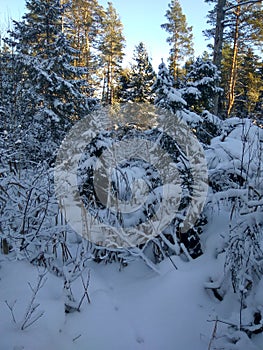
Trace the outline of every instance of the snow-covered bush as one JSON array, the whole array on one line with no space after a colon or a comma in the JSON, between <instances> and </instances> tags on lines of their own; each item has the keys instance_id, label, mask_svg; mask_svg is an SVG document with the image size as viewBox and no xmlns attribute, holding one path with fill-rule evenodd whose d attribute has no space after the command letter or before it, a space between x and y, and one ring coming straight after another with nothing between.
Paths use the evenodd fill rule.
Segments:
<instances>
[{"instance_id":1,"label":"snow-covered bush","mask_svg":"<svg viewBox=\"0 0 263 350\"><path fill-rule=\"evenodd\" d=\"M112 226L119 230L134 226L134 231L139 224L142 233L136 232L136 249L132 249L133 243L127 250L133 256L138 256L138 248L147 259L160 260L170 254L180 254L181 250L180 243L184 244L192 257L197 257L202 253L197 232L193 230L184 234L180 234L179 225L186 209L189 204L192 191L191 185L192 179L190 170L179 145L167 134L155 128L147 129L132 125L124 125L109 131L102 131L88 144L80 162L78 170L79 191L87 210L103 224ZM145 237L146 233L143 228L144 223L156 216L162 199L163 174L160 174L160 169L165 166L164 159L156 157L154 165L141 158L142 148L147 146L149 142L155 147L161 147L169 156L179 171L183 191L181 197L181 203L178 211L174 213L171 225L164 231L160 230L155 232L156 237L149 242ZM116 167L111 175L110 184L106 172L108 166L100 155L109 148L113 151L114 144L121 142L127 142L136 140L132 156L118 164L116 154ZM121 205L121 201L139 201L142 189L139 184L143 181L147 186L147 192L149 191L147 198L137 209L127 213L120 210L116 212L109 209L109 200L114 204L117 199L117 208ZM108 249L97 247L96 260L112 260L116 256L126 262L124 258L126 249L116 249L120 243L112 238L112 242L108 243ZM141 235L141 241L137 237ZM143 145L144 140L148 143Z\"/></svg>"},{"instance_id":2,"label":"snow-covered bush","mask_svg":"<svg viewBox=\"0 0 263 350\"><path fill-rule=\"evenodd\" d=\"M233 313L238 321L231 326L235 329L245 331L249 336L253 333L262 332L262 323L254 320L262 318L262 305L255 303L254 299L257 289L263 278L263 204L262 200L263 186L263 169L262 165L263 137L263 129L257 126L249 119L230 118L221 124L222 134L212 139L211 144L206 151L209 171L210 191L208 199L208 207L225 221L228 216L228 232L223 233L224 242L218 249L217 254L224 254L225 259L224 274L218 281L214 281L210 286L220 300L227 299L232 292L235 300L240 305L238 310L233 308ZM210 214L210 221L214 216Z\"/></svg>"},{"instance_id":3,"label":"snow-covered bush","mask_svg":"<svg viewBox=\"0 0 263 350\"><path fill-rule=\"evenodd\" d=\"M74 239L75 235L71 232L59 210L53 187L52 170L48 170L47 166L43 164L42 166L31 168L21 169L17 172L3 172L1 180L1 193L0 200L1 215L0 224L2 248L5 254L9 254L19 259L26 258L33 263L37 265L41 265L52 269L73 257L68 238ZM81 243L81 239L75 240Z\"/></svg>"},{"instance_id":4,"label":"snow-covered bush","mask_svg":"<svg viewBox=\"0 0 263 350\"><path fill-rule=\"evenodd\" d=\"M195 132L196 136L200 142L204 145L209 145L214 137L219 136L222 132L221 125L222 127L222 120L218 117L210 113L210 112L206 110L202 112L201 117L201 123L200 121L195 129Z\"/></svg>"}]
</instances>

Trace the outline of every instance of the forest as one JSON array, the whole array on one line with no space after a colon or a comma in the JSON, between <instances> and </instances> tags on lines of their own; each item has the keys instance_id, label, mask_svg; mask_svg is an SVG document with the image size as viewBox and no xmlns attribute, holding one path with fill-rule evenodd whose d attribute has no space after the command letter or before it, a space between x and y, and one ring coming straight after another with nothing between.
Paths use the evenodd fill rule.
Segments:
<instances>
[{"instance_id":1,"label":"forest","mask_svg":"<svg viewBox=\"0 0 263 350\"><path fill-rule=\"evenodd\" d=\"M179 0L171 0L163 17L163 23L155 23L166 35L170 50L155 72L146 43L141 41L135 46L132 61L124 64L126 42L123 25L117 8L110 1L105 8L96 0L27 0L25 13L20 20L12 20L0 35L0 346L0 350L45 349L108 350L175 350L263 350L263 207L263 13L262 0L203 0L210 5L203 33L210 43L201 56L195 57L193 28L186 18Z\"/></svg>"}]
</instances>

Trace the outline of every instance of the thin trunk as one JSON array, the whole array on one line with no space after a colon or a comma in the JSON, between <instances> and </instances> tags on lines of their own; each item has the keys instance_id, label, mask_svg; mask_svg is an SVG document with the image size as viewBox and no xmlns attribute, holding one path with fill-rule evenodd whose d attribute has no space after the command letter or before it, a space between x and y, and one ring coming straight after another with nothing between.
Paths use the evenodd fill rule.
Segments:
<instances>
[{"instance_id":1,"label":"thin trunk","mask_svg":"<svg viewBox=\"0 0 263 350\"><path fill-rule=\"evenodd\" d=\"M217 9L216 29L215 34L214 43L213 62L217 67L219 71L221 69L222 53L223 39L224 21L225 15L225 11L224 9L226 4L226 0L218 0Z\"/></svg>"},{"instance_id":2,"label":"thin trunk","mask_svg":"<svg viewBox=\"0 0 263 350\"><path fill-rule=\"evenodd\" d=\"M102 97L102 102L105 103L106 85L106 72L104 68L103 78L103 82Z\"/></svg>"},{"instance_id":3,"label":"thin trunk","mask_svg":"<svg viewBox=\"0 0 263 350\"><path fill-rule=\"evenodd\" d=\"M234 37L233 52L231 68L229 84L228 104L227 113L228 118L231 113L235 100L235 90L237 75L237 68L238 48L239 31L240 17L240 6L238 6L236 11L235 13L236 17L235 26L235 32Z\"/></svg>"},{"instance_id":4,"label":"thin trunk","mask_svg":"<svg viewBox=\"0 0 263 350\"><path fill-rule=\"evenodd\" d=\"M90 75L89 77L90 71L90 60L91 62L90 55L90 44L88 34L89 33L85 32L86 43L85 48L85 68L87 69L86 76L86 80L88 84L89 82L89 81Z\"/></svg>"},{"instance_id":5,"label":"thin trunk","mask_svg":"<svg viewBox=\"0 0 263 350\"><path fill-rule=\"evenodd\" d=\"M226 0L218 0L217 9L216 29L215 34L214 42L213 63L215 64L219 71L221 71L222 52L223 42L224 21L225 15L225 11L224 9L226 4ZM217 115L219 111L219 97L217 94L214 99L214 109L213 111L215 115Z\"/></svg>"},{"instance_id":6,"label":"thin trunk","mask_svg":"<svg viewBox=\"0 0 263 350\"><path fill-rule=\"evenodd\" d=\"M112 68L113 70L112 63L112 56L110 56L110 59L108 69L108 85L107 90L108 88L107 95L107 103L111 105L112 103Z\"/></svg>"},{"instance_id":7,"label":"thin trunk","mask_svg":"<svg viewBox=\"0 0 263 350\"><path fill-rule=\"evenodd\" d=\"M178 51L175 46L174 50L174 54L172 58L171 69L172 67L173 77L177 87L178 84L178 80L179 80L178 74L179 76L178 67Z\"/></svg>"},{"instance_id":8,"label":"thin trunk","mask_svg":"<svg viewBox=\"0 0 263 350\"><path fill-rule=\"evenodd\" d=\"M106 103L109 104L110 104L110 100L109 96L110 92L110 73L111 63L109 59L107 70L107 80L106 95Z\"/></svg>"},{"instance_id":9,"label":"thin trunk","mask_svg":"<svg viewBox=\"0 0 263 350\"><path fill-rule=\"evenodd\" d=\"M84 15L85 27L84 31L85 43L85 50L84 48L85 56L85 60L84 58L85 63L85 67L87 70L86 76L86 80L89 84L90 74L90 68L91 63L90 50L90 40L89 36L90 30L90 25L88 25L89 21L89 15L88 11L85 11Z\"/></svg>"},{"instance_id":10,"label":"thin trunk","mask_svg":"<svg viewBox=\"0 0 263 350\"><path fill-rule=\"evenodd\" d=\"M111 104L111 67L112 63L111 62L112 60L110 56L108 59L106 70L104 76L103 90L102 95L102 100L105 105Z\"/></svg>"}]
</instances>

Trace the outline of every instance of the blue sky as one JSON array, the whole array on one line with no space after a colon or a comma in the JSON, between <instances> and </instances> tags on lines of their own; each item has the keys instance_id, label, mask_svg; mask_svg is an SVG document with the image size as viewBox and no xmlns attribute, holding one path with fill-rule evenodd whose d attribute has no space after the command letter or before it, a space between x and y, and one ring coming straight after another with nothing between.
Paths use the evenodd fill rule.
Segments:
<instances>
[{"instance_id":1,"label":"blue sky","mask_svg":"<svg viewBox=\"0 0 263 350\"><path fill-rule=\"evenodd\" d=\"M151 57L154 68L157 69L162 57L165 61L169 54L169 45L166 43L167 33L159 26L166 21L165 15L170 0L111 0L121 18L124 28L124 34L126 38L126 52L127 56L125 62L131 61L134 48L140 41L144 42ZM206 15L209 9L208 5L204 3L204 0L180 0L183 12L186 16L188 25L193 26L194 42L195 55L199 57L206 48L207 42L201 33L206 27ZM19 19L25 11L25 0L0 0L0 26L1 32L7 25L9 18ZM100 4L106 8L108 0L99 0Z\"/></svg>"}]
</instances>

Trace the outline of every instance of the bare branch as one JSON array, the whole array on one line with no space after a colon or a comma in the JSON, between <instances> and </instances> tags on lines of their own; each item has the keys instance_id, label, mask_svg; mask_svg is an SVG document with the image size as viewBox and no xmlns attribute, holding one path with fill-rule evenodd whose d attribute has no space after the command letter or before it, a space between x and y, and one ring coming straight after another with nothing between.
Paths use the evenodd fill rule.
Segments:
<instances>
[{"instance_id":1,"label":"bare branch","mask_svg":"<svg viewBox=\"0 0 263 350\"><path fill-rule=\"evenodd\" d=\"M226 8L224 12L226 13L230 11L235 8L240 7L238 6L243 6L249 4L262 3L262 0L247 0L249 1L245 1L241 3L239 3L235 5L233 5L227 8L227 10Z\"/></svg>"},{"instance_id":2,"label":"bare branch","mask_svg":"<svg viewBox=\"0 0 263 350\"><path fill-rule=\"evenodd\" d=\"M11 315L12 315L12 319L15 324L17 324L17 323L14 313L14 306L16 302L16 299L12 305L9 304L7 300L6 299L5 303L10 311Z\"/></svg>"},{"instance_id":3,"label":"bare branch","mask_svg":"<svg viewBox=\"0 0 263 350\"><path fill-rule=\"evenodd\" d=\"M218 320L217 318L215 321L215 323L211 338L209 343L208 350L211 350L212 349L212 345L214 338L215 340L217 330Z\"/></svg>"},{"instance_id":4,"label":"bare branch","mask_svg":"<svg viewBox=\"0 0 263 350\"><path fill-rule=\"evenodd\" d=\"M86 295L86 297L88 302L90 305L91 301L88 293L88 289L90 281L90 270L88 270L88 276L86 284L84 280L82 273L81 275L81 279L84 290L84 292L80 301L77 310L78 308L78 312L79 311L83 301Z\"/></svg>"},{"instance_id":5,"label":"bare branch","mask_svg":"<svg viewBox=\"0 0 263 350\"><path fill-rule=\"evenodd\" d=\"M46 273L40 273L38 277L38 282L35 288L34 288L29 284L30 288L32 292L33 293L30 301L28 306L23 320L21 324L21 330L23 330L27 328L37 321L39 318L43 316L44 312L42 311L36 315L34 314L36 310L39 306L41 304L35 304L35 300L38 292L43 286L46 281L46 277L44 280Z\"/></svg>"}]
</instances>

